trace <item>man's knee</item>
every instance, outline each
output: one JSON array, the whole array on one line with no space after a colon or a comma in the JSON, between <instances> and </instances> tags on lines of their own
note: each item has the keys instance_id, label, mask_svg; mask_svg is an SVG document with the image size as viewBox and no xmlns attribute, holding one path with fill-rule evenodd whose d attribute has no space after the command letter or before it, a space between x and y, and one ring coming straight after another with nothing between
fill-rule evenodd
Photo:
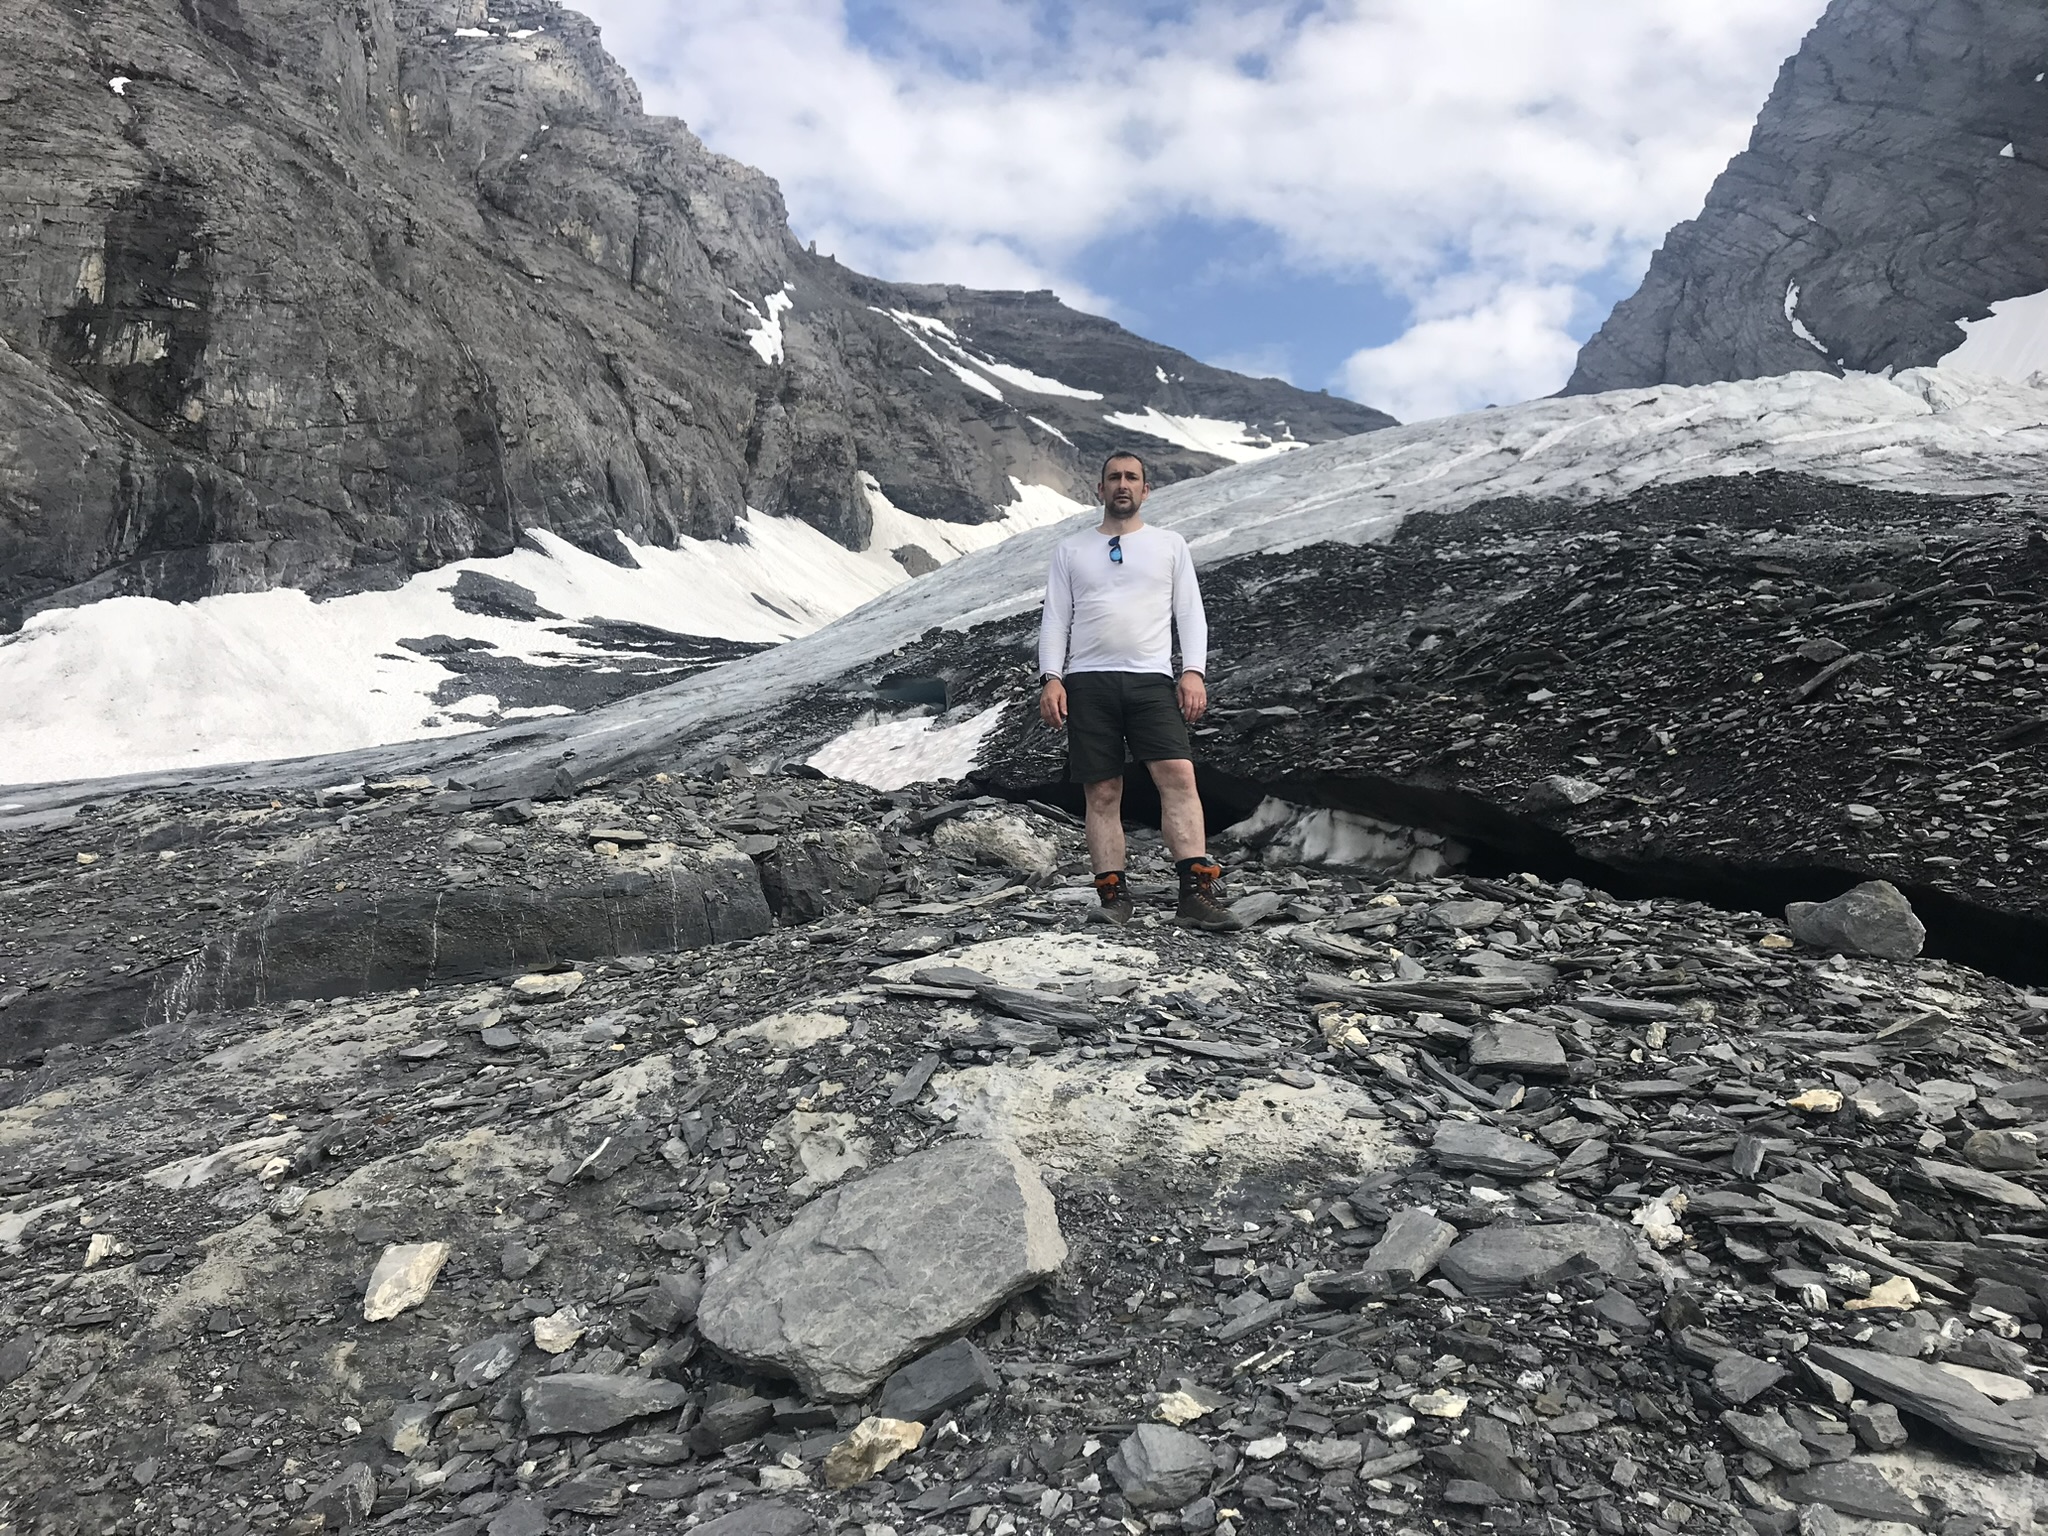
<instances>
[{"instance_id":1,"label":"man's knee","mask_svg":"<svg viewBox=\"0 0 2048 1536\"><path fill-rule=\"evenodd\" d=\"M1087 806L1091 811L1112 812L1120 808L1124 781L1119 777L1094 781L1084 785L1084 795Z\"/></svg>"},{"instance_id":2,"label":"man's knee","mask_svg":"<svg viewBox=\"0 0 2048 1536\"><path fill-rule=\"evenodd\" d=\"M1192 795L1198 790L1193 762L1186 759L1168 759L1151 762L1147 765L1155 784L1163 795L1185 794Z\"/></svg>"}]
</instances>

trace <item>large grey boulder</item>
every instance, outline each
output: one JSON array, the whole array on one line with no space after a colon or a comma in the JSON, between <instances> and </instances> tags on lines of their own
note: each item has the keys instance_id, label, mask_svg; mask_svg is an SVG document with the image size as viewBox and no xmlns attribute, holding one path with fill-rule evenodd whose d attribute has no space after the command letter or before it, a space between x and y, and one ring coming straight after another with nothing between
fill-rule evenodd
<instances>
[{"instance_id":1,"label":"large grey boulder","mask_svg":"<svg viewBox=\"0 0 2048 1536\"><path fill-rule=\"evenodd\" d=\"M1201 1495L1216 1467L1213 1454L1202 1440L1186 1431L1155 1423L1143 1423L1127 1436L1110 1458L1107 1467L1126 1500L1137 1510L1179 1509Z\"/></svg>"},{"instance_id":2,"label":"large grey boulder","mask_svg":"<svg viewBox=\"0 0 2048 1536\"><path fill-rule=\"evenodd\" d=\"M962 1139L897 1161L856 1182L835 1188L802 1208L785 1228L708 1279L696 1320L702 1336L723 1354L749 1368L794 1378L811 1396L845 1401L863 1396L899 1366L1057 1271L1068 1253L1052 1198L1033 1167L1013 1145Z\"/></svg>"},{"instance_id":3,"label":"large grey boulder","mask_svg":"<svg viewBox=\"0 0 2048 1536\"><path fill-rule=\"evenodd\" d=\"M1907 961L1919 956L1927 933L1904 894L1888 881L1878 880L1865 883L1827 902L1793 902L1784 911L1793 939L1809 947L1829 952Z\"/></svg>"}]
</instances>

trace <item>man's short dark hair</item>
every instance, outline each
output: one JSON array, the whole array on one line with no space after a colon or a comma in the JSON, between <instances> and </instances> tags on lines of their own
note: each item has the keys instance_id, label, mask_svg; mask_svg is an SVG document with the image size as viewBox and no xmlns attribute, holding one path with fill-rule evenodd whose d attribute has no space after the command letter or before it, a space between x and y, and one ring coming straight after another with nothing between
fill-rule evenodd
<instances>
[{"instance_id":1,"label":"man's short dark hair","mask_svg":"<svg viewBox=\"0 0 2048 1536\"><path fill-rule=\"evenodd\" d=\"M1108 455L1103 462L1098 478L1100 482L1106 482L1107 471L1110 464L1118 460L1128 459L1137 462L1140 466L1142 482L1146 485L1150 486L1149 466L1140 454L1127 450L1118 450Z\"/></svg>"}]
</instances>

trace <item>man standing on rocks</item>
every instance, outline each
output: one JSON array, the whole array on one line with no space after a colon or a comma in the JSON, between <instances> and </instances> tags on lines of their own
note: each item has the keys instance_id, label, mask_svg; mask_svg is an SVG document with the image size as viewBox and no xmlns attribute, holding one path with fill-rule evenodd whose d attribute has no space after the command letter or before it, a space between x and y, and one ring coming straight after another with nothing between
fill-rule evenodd
<instances>
[{"instance_id":1,"label":"man standing on rocks","mask_svg":"<svg viewBox=\"0 0 2048 1536\"><path fill-rule=\"evenodd\" d=\"M1222 905L1221 867L1208 857L1188 727L1206 712L1206 621L1189 548L1178 533L1144 524L1140 511L1149 491L1149 474L1139 455L1120 451L1105 460L1097 490L1105 511L1098 528L1071 536L1055 546L1050 567L1040 637L1040 714L1048 728L1069 732L1069 777L1085 787L1087 838L1102 912L1108 921L1124 925L1134 913L1126 877L1126 844L1121 811L1125 750L1149 770L1161 798L1162 830L1181 879L1177 919L1184 926L1225 933L1244 926ZM1182 666L1177 676L1172 664L1173 631L1178 628Z\"/></svg>"}]
</instances>

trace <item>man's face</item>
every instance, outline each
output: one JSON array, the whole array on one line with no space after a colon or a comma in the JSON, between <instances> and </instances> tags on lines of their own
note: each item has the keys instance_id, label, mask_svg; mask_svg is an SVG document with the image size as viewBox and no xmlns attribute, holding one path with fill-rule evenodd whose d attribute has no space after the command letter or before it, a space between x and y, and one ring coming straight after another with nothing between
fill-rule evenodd
<instances>
[{"instance_id":1,"label":"man's face","mask_svg":"<svg viewBox=\"0 0 2048 1536\"><path fill-rule=\"evenodd\" d=\"M1109 461L1103 473L1103 478L1098 487L1098 494L1108 514L1114 518L1131 518L1137 515L1148 493L1141 464L1134 459L1120 458Z\"/></svg>"}]
</instances>

